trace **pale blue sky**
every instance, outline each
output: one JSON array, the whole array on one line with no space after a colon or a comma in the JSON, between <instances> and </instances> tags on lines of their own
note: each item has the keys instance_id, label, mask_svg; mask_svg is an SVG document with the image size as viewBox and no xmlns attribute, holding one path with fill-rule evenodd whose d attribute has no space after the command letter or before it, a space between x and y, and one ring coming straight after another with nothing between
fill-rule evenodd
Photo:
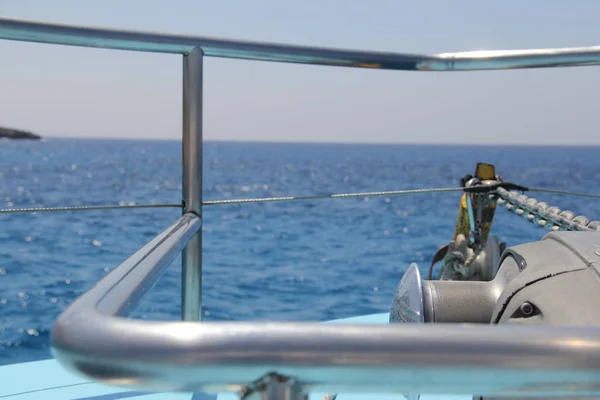
<instances>
[{"instance_id":1,"label":"pale blue sky","mask_svg":"<svg viewBox=\"0 0 600 400\"><path fill-rule=\"evenodd\" d=\"M240 140L360 142L600 144L600 67L463 73L425 73L343 69L208 58L205 64L205 139ZM587 46L600 44L600 1L509 0L501 1L465 0L448 1L352 0L309 0L289 2L278 0L161 1L155 0L0 0L0 15L35 20L324 46L423 53L492 49ZM29 129L46 136L179 138L181 130L181 56L53 46L0 41L0 125Z\"/></svg>"}]
</instances>

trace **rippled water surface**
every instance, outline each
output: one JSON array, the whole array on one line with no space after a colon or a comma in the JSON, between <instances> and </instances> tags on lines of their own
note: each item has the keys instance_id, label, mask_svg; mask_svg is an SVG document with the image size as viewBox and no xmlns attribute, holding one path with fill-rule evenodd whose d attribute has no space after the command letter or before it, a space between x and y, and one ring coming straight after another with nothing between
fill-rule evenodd
<instances>
[{"instance_id":1,"label":"rippled water surface","mask_svg":"<svg viewBox=\"0 0 600 400\"><path fill-rule=\"evenodd\" d=\"M218 320L323 320L373 312L386 312L401 274L411 262L417 262L424 271L436 249L451 239L460 193L305 201L282 203L213 206L204 208L204 319ZM219 199L456 186L460 177L473 171L476 161L494 162L503 178L528 185L599 193L600 161L597 148L474 147L226 143L208 142L205 148L204 199ZM179 209L144 209L130 210L0 215L0 365L50 357L49 336L53 321L64 308L127 257L178 218ZM181 151L179 142L54 139L37 142L0 141L0 208L68 205L150 203L180 203ZM178 319L180 303L180 263L177 259L136 312L135 317ZM501 210L497 215L493 231L510 245L539 239L545 231ZM542 194L537 197L592 218L600 219L598 203L594 200Z\"/></svg>"}]
</instances>

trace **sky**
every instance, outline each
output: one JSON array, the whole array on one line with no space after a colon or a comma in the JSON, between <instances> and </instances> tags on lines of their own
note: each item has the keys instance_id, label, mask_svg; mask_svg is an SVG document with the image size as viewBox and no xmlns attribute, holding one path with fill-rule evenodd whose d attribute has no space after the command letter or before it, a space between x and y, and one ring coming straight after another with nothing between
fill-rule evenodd
<instances>
[{"instance_id":1,"label":"sky","mask_svg":"<svg viewBox=\"0 0 600 400\"><path fill-rule=\"evenodd\" d=\"M509 71L443 72L382 71L207 58L204 64L204 139L293 142L333 142L600 145L600 67L586 67ZM586 46L600 45L600 1L515 0L495 1L306 0L302 1L260 0L169 0L0 0L0 16L71 24L343 48L418 53ZM181 56L0 41L0 125L29 130L48 137L179 139L181 135Z\"/></svg>"}]
</instances>

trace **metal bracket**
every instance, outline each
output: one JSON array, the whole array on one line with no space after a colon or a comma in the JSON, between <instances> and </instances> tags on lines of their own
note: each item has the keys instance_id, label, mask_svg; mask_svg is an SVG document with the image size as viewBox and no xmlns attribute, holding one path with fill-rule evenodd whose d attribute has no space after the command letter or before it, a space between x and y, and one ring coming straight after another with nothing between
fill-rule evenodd
<instances>
[{"instance_id":1,"label":"metal bracket","mask_svg":"<svg viewBox=\"0 0 600 400\"><path fill-rule=\"evenodd\" d=\"M275 373L269 373L249 385L244 387L238 394L241 400L308 400L308 396L304 392L301 384L289 377Z\"/></svg>"}]
</instances>

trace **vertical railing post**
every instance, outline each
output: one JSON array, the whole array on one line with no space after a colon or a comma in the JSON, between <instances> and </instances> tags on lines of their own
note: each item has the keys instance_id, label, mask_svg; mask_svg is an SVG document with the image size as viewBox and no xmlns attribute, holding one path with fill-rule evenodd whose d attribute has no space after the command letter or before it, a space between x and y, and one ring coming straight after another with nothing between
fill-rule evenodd
<instances>
[{"instance_id":1,"label":"vertical railing post","mask_svg":"<svg viewBox=\"0 0 600 400\"><path fill-rule=\"evenodd\" d=\"M203 53L201 48L196 47L188 54L183 56L183 123L182 152L183 166L182 185L184 206L183 213L194 213L202 218L202 154L203 150L202 133L202 69ZM202 229L200 229L188 243L182 253L182 319L188 321L199 321L201 317L202 275Z\"/></svg>"}]
</instances>

